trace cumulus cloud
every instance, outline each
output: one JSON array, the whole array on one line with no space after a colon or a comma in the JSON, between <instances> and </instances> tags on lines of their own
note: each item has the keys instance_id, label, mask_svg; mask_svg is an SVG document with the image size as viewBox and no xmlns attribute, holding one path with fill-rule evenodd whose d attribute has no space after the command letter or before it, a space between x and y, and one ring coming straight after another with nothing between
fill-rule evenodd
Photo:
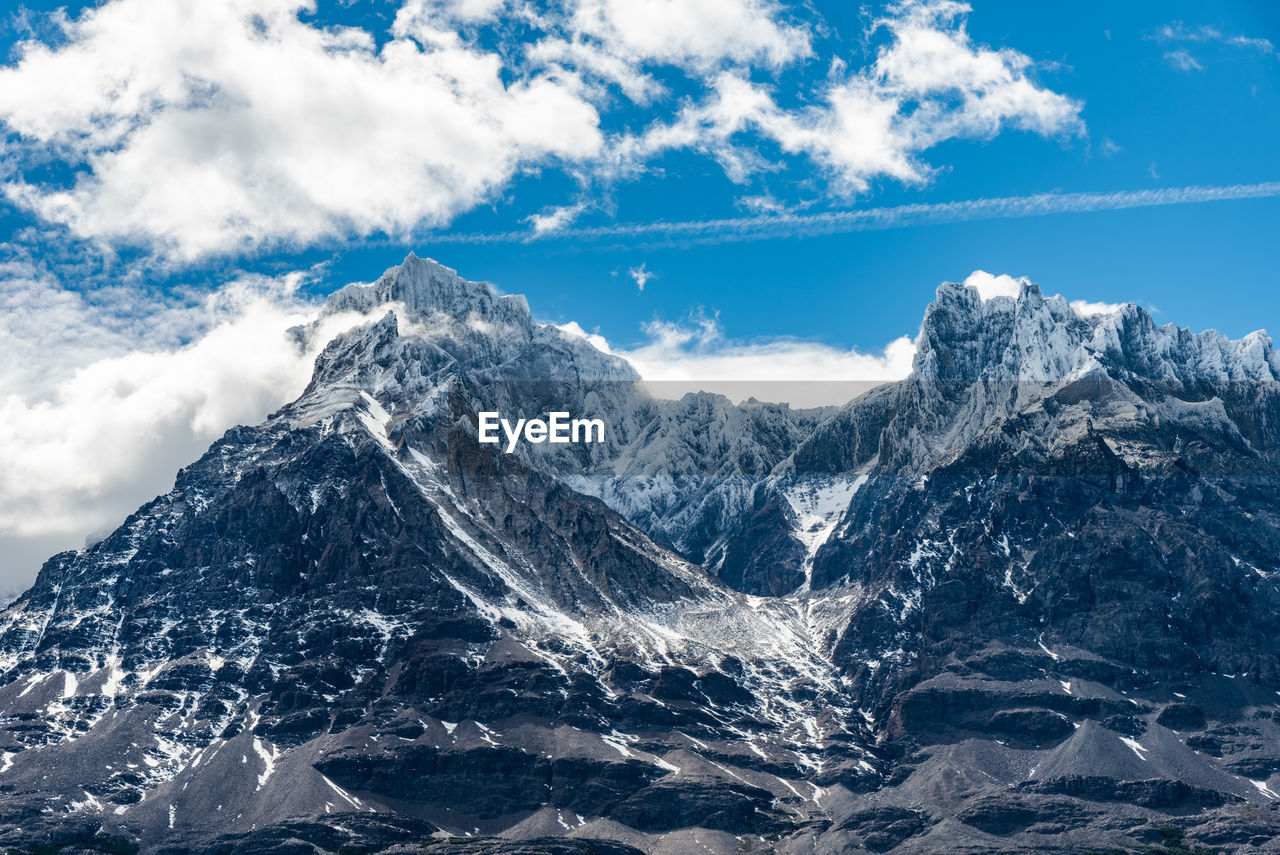
<instances>
[{"instance_id":1,"label":"cumulus cloud","mask_svg":"<svg viewBox=\"0 0 1280 855\"><path fill-rule=\"evenodd\" d=\"M508 182L519 169L551 159L579 161L597 154L603 143L597 111L583 96L575 75L531 75L505 83L501 59L464 41L457 32L398 17L389 40L379 47L368 31L304 24L298 13L315 9L308 0L229 0L225 2L114 0L62 22L58 44L26 43L16 64L0 71L0 116L13 132L86 169L68 188L10 178L8 196L79 235L128 242L157 241L169 254L186 259L280 242L306 244L339 234L404 233L416 226L446 223ZM485 4L457 3L460 14Z\"/></svg>"},{"instance_id":2,"label":"cumulus cloud","mask_svg":"<svg viewBox=\"0 0 1280 855\"><path fill-rule=\"evenodd\" d=\"M779 5L767 0L701 0L695 4L681 0L578 0L573 6L570 27L576 36L598 41L614 55L637 66L648 61L703 70L727 59L743 63L757 60L777 68L811 53L809 35L805 28L779 23Z\"/></svg>"},{"instance_id":3,"label":"cumulus cloud","mask_svg":"<svg viewBox=\"0 0 1280 855\"><path fill-rule=\"evenodd\" d=\"M288 327L312 319L316 307L297 293L301 275L241 278L188 305L168 305L131 328L123 307L91 307L86 297L61 289L31 271L9 269L0 291L25 309L19 313L0 312L0 366L0 548L0 588L29 581L38 561L56 549L83 546L86 536L109 529L141 503L171 487L175 470L191 462L231 425L253 424L304 388L315 356L285 335ZM332 333L354 319L334 318ZM174 336L191 336L186 344L169 344Z\"/></svg>"},{"instance_id":4,"label":"cumulus cloud","mask_svg":"<svg viewBox=\"0 0 1280 855\"><path fill-rule=\"evenodd\" d=\"M398 12L398 19L402 22L425 20L442 20L464 25L476 23L494 19L504 6L507 0L407 0Z\"/></svg>"},{"instance_id":5,"label":"cumulus cloud","mask_svg":"<svg viewBox=\"0 0 1280 855\"><path fill-rule=\"evenodd\" d=\"M718 159L731 179L739 181L767 164L754 149L738 143L748 130L773 141L786 153L809 156L828 171L840 187L851 192L865 192L873 179L885 177L908 183L924 183L933 171L919 159L923 152L949 139L992 137L1007 127L1049 135L1081 132L1081 103L1036 84L1030 76L1033 64L1029 57L1010 49L994 49L974 43L964 26L969 5L948 0L903 0L874 25L889 36L870 66L854 71L837 62L815 105L790 110L781 106L769 87L736 70L723 71L710 81L710 97L685 108L674 122L652 126L641 138L626 141L625 155L644 158L666 149L699 147Z\"/></svg>"},{"instance_id":6,"label":"cumulus cloud","mask_svg":"<svg viewBox=\"0 0 1280 855\"><path fill-rule=\"evenodd\" d=\"M23 394L39 398L49 394L73 368L99 356L127 351L132 339L118 319L104 313L83 293L65 289L30 265L8 261L0 267L0 394Z\"/></svg>"},{"instance_id":7,"label":"cumulus cloud","mask_svg":"<svg viewBox=\"0 0 1280 855\"><path fill-rule=\"evenodd\" d=\"M999 297L1018 298L1022 285L1030 281L1025 277L1014 277L1007 274L992 274L982 270L975 270L964 280L963 284L975 288L983 300ZM1125 304L1096 301L1074 300L1069 302L1071 309L1081 317L1091 317L1097 315L1110 314L1120 310Z\"/></svg>"},{"instance_id":8,"label":"cumulus cloud","mask_svg":"<svg viewBox=\"0 0 1280 855\"><path fill-rule=\"evenodd\" d=\"M1005 297L1018 298L1022 285L1028 281L1025 277L1014 277L1007 274L1001 274L995 275L982 270L975 270L961 283L977 290L982 300L987 300L996 297Z\"/></svg>"},{"instance_id":9,"label":"cumulus cloud","mask_svg":"<svg viewBox=\"0 0 1280 855\"><path fill-rule=\"evenodd\" d=\"M1068 303L1075 313L1083 317L1089 317L1097 315L1111 314L1123 308L1124 304L1094 301L1075 300Z\"/></svg>"},{"instance_id":10,"label":"cumulus cloud","mask_svg":"<svg viewBox=\"0 0 1280 855\"><path fill-rule=\"evenodd\" d=\"M883 42L870 66L854 69L838 55L821 65L832 73L802 82L797 105L784 105L768 81L787 69L811 79L804 61L816 53L821 21L801 21L773 0L575 0L547 5L499 0L405 0L386 33L322 23L313 0L228 0L224 2L109 0L74 17L54 16L55 37L19 44L14 62L0 69L0 120L17 138L0 178L7 197L83 238L145 247L177 262L373 234L402 235L447 225L459 214L498 197L518 175L546 168L563 170L585 191L639 174L666 152L685 149L711 157L738 183L779 168L783 156L809 160L839 194L865 191L876 178L921 184L934 173L922 154L945 140L990 136L1010 127L1045 135L1080 130L1080 104L1033 81L1033 61L1014 50L977 45L964 27L969 6L949 0L902 0L873 24L872 36ZM570 203L528 217L535 231L556 232L584 210Z\"/></svg>"},{"instance_id":11,"label":"cumulus cloud","mask_svg":"<svg viewBox=\"0 0 1280 855\"><path fill-rule=\"evenodd\" d=\"M634 366L654 395L673 399L692 391L717 391L739 402L748 397L803 406L840 405L879 383L900 379L909 374L916 349L913 340L904 336L889 343L878 354L839 348L818 342L789 338L769 338L743 342L726 337L717 319L702 317L685 322L655 321L643 325L644 341L632 347L615 346L597 333L588 333L574 322L559 328L588 339L597 349L625 358Z\"/></svg>"}]
</instances>

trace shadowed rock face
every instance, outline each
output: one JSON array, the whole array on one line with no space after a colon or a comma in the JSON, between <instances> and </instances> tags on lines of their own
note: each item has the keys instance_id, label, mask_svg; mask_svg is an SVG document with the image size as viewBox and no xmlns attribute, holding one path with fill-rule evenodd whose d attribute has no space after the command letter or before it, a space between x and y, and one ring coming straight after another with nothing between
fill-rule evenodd
<instances>
[{"instance_id":1,"label":"shadowed rock face","mask_svg":"<svg viewBox=\"0 0 1280 855\"><path fill-rule=\"evenodd\" d=\"M914 373L835 410L805 411L702 394L667 403L647 396L628 365L531 316L527 304L412 256L374 283L333 294L325 315L354 323L325 347L305 394L256 427L236 427L103 542L50 559L32 589L0 616L0 845L146 848L149 852L528 851L1060 852L1170 842L1263 853L1280 831L1280 635L1277 359L1264 335L1234 341L1156 325L1137 307L1087 319L1028 285L1016 300L944 284L925 316ZM476 413L491 410L524 417L559 410L606 420L605 443L520 446L513 455L476 441Z\"/></svg>"}]
</instances>

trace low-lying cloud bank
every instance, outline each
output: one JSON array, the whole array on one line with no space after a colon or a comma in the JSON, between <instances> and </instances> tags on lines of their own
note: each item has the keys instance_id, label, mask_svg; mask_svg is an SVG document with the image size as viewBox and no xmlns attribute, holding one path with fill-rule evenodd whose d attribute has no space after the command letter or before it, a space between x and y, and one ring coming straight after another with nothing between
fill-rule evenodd
<instances>
[{"instance_id":1,"label":"low-lying cloud bank","mask_svg":"<svg viewBox=\"0 0 1280 855\"><path fill-rule=\"evenodd\" d=\"M288 327L312 319L315 307L297 294L301 276L242 278L193 303L146 303L144 294L84 295L64 289L31 271L9 267L0 292L0 418L0 556L0 598L30 581L39 563L55 550L80 547L86 539L113 527L131 510L171 486L174 471L194 460L231 425L256 422L305 387L314 357L286 336Z\"/></svg>"},{"instance_id":2,"label":"low-lying cloud bank","mask_svg":"<svg viewBox=\"0 0 1280 855\"><path fill-rule=\"evenodd\" d=\"M823 343L789 338L777 338L737 341L727 338L716 318L701 318L685 323L655 321L642 325L646 338L640 345L629 348L612 344L599 334L589 334L573 321L560 328L586 338L599 349L627 359L641 375L652 395L675 399L689 392L706 391L721 393L738 403L752 396L760 400L788 403L799 408L842 404L877 384L905 377L910 371L916 345L909 337L899 337L877 354L841 349Z\"/></svg>"}]
</instances>

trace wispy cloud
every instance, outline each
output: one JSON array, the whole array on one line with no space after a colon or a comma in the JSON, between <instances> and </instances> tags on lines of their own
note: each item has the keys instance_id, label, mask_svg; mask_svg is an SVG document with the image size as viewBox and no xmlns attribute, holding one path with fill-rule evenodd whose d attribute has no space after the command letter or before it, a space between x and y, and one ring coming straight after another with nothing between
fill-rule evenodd
<instances>
[{"instance_id":1,"label":"wispy cloud","mask_svg":"<svg viewBox=\"0 0 1280 855\"><path fill-rule=\"evenodd\" d=\"M647 283L653 279L657 278L653 272L647 270L646 266L643 262L640 266L630 268L628 272L630 276L636 284L639 291L643 291Z\"/></svg>"},{"instance_id":2,"label":"wispy cloud","mask_svg":"<svg viewBox=\"0 0 1280 855\"><path fill-rule=\"evenodd\" d=\"M586 208L585 203L580 202L572 205L555 207L545 212L532 215L526 219L534 231L541 234L555 232L564 228L574 221Z\"/></svg>"},{"instance_id":3,"label":"wispy cloud","mask_svg":"<svg viewBox=\"0 0 1280 855\"><path fill-rule=\"evenodd\" d=\"M1184 46L1171 47L1175 45L1218 45L1260 53L1265 56L1280 56L1275 45L1266 38L1227 34L1213 26L1188 27L1180 19L1162 26L1145 37L1171 48L1164 52L1164 59L1176 68L1183 71L1204 71L1204 64Z\"/></svg>"},{"instance_id":4,"label":"wispy cloud","mask_svg":"<svg viewBox=\"0 0 1280 855\"><path fill-rule=\"evenodd\" d=\"M1233 47L1258 51L1265 54L1276 54L1277 50L1274 44L1266 38L1227 34L1213 26L1188 27L1181 21L1174 21L1161 27L1148 37L1161 42L1208 43L1220 43Z\"/></svg>"},{"instance_id":5,"label":"wispy cloud","mask_svg":"<svg viewBox=\"0 0 1280 855\"><path fill-rule=\"evenodd\" d=\"M1178 50L1169 51L1164 54L1164 58L1175 67L1184 71L1198 71L1203 70L1203 65L1185 49L1176 49Z\"/></svg>"},{"instance_id":6,"label":"wispy cloud","mask_svg":"<svg viewBox=\"0 0 1280 855\"><path fill-rule=\"evenodd\" d=\"M775 214L695 221L665 221L570 228L551 233L528 230L488 233L437 234L430 239L437 244L523 243L542 240L568 240L578 243L620 241L632 241L655 245L675 243L713 243L843 233L991 219L1010 219L1068 213L1079 213L1274 197L1280 196L1280 181L1247 184L1186 186L1143 190L1040 194L831 211L808 214Z\"/></svg>"}]
</instances>

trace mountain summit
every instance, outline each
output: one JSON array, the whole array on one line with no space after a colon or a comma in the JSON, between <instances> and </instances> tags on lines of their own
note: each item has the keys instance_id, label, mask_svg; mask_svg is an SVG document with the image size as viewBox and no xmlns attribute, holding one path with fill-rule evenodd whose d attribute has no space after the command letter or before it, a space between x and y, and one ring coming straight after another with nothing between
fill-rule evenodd
<instances>
[{"instance_id":1,"label":"mountain summit","mask_svg":"<svg viewBox=\"0 0 1280 855\"><path fill-rule=\"evenodd\" d=\"M975 288L947 282L938 288L936 299L926 310L914 372L923 382L967 380L971 382L981 375L1031 381L1054 381L1097 368L1107 368L1149 381L1208 382L1275 381L1280 373L1280 359L1264 331L1233 341L1212 330L1197 335L1171 324L1157 326L1147 311L1132 303L1085 313L1057 295L1045 298L1036 284L1023 280L1018 297L998 296L983 298Z\"/></svg>"},{"instance_id":2,"label":"mountain summit","mask_svg":"<svg viewBox=\"0 0 1280 855\"><path fill-rule=\"evenodd\" d=\"M946 283L924 315L913 374L831 410L805 410L699 394L668 402L649 397L629 364L531 316L527 303L412 255L373 283L336 291L315 324L291 331L301 341L347 326L324 347L305 393L255 427L235 427L101 543L49 559L31 590L0 614L0 844L178 852L474 851L470 836L496 851L538 851L1063 852L1181 842L1240 852L1268 852L1280 830L1280 469L1280 359L1262 332L1237 340L1157 325L1136 305L1090 316L1026 283L1013 298ZM479 413L535 418L559 410L604 421L604 443L522 443L513 454L478 441Z\"/></svg>"}]
</instances>

